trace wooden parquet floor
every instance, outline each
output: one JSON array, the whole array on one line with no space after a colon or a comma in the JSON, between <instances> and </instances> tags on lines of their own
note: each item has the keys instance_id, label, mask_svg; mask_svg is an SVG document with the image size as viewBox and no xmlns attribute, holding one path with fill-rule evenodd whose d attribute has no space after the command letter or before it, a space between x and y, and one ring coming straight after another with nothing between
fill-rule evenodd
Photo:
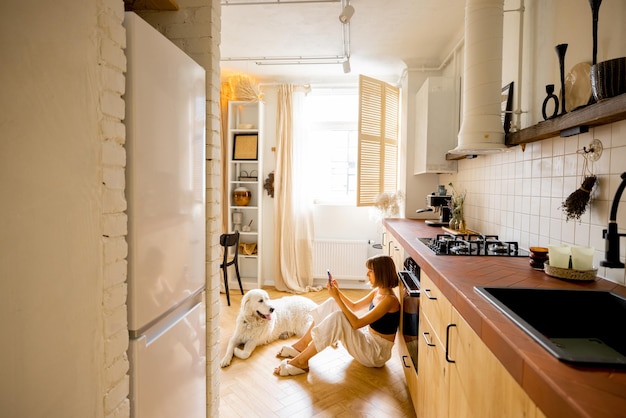
<instances>
[{"instance_id":1,"label":"wooden parquet floor","mask_svg":"<svg viewBox=\"0 0 626 418\"><path fill-rule=\"evenodd\" d=\"M296 418L327 417L350 418L360 417L385 418L416 417L409 395L400 358L394 347L394 354L384 367L378 369L365 367L353 360L341 345L336 349L328 348L310 360L310 373L293 377L278 377L272 373L281 360L275 356L282 345L293 344L295 338L277 341L258 347L246 361L234 357L230 366L220 370L220 417L226 418L237 417L245 418L258 417L262 418L283 417ZM222 303L220 317L220 359L234 328L234 322L238 312L242 296L233 291L231 295L231 307L227 305L225 295L221 295ZM327 291L304 294L318 303L328 298ZM345 290L349 297L356 299L366 294L367 290ZM272 300L289 294L266 288Z\"/></svg>"}]
</instances>

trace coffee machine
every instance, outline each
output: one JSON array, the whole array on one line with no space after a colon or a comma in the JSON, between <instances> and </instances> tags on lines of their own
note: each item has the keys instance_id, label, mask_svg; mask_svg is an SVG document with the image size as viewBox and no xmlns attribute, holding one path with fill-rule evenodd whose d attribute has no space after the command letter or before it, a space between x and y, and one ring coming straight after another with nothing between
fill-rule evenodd
<instances>
[{"instance_id":1,"label":"coffee machine","mask_svg":"<svg viewBox=\"0 0 626 418\"><path fill-rule=\"evenodd\" d=\"M431 226L448 226L450 221L451 213L450 203L451 203L452 196L448 195L437 195L434 193L426 196L426 203L428 208L416 210L416 213L430 212L434 212L440 215L439 220L426 220L425 223Z\"/></svg>"}]
</instances>

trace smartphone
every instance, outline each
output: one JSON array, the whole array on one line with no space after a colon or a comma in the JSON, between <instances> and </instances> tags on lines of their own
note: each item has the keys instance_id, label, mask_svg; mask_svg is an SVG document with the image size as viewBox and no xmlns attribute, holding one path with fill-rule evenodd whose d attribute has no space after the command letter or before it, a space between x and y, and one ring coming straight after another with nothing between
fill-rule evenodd
<instances>
[{"instance_id":1,"label":"smartphone","mask_svg":"<svg viewBox=\"0 0 626 418\"><path fill-rule=\"evenodd\" d=\"M329 269L327 269L328 281L330 284L331 282L332 279L330 278L332 277Z\"/></svg>"}]
</instances>

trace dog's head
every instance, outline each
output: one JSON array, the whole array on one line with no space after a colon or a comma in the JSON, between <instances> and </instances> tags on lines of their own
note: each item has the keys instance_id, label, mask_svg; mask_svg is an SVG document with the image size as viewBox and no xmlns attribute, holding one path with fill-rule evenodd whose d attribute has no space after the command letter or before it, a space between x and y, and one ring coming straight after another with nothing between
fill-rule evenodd
<instances>
[{"instance_id":1,"label":"dog's head","mask_svg":"<svg viewBox=\"0 0 626 418\"><path fill-rule=\"evenodd\" d=\"M267 292L261 289L253 289L248 291L242 299L242 303L241 308L247 318L253 316L267 320L271 320L271 315L274 311L274 307L271 305L271 301Z\"/></svg>"}]
</instances>

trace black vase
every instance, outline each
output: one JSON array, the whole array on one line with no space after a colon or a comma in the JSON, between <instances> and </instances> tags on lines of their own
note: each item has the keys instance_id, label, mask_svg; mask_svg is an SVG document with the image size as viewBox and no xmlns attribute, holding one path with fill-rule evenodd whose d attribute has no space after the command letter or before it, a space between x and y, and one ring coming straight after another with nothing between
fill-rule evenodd
<instances>
[{"instance_id":1,"label":"black vase","mask_svg":"<svg viewBox=\"0 0 626 418\"><path fill-rule=\"evenodd\" d=\"M602 0L589 0L590 5L592 14L592 39L593 43L592 60L592 70L597 63L597 47L598 25L599 10ZM595 103L597 99L593 94L589 100L589 104Z\"/></svg>"},{"instance_id":2,"label":"black vase","mask_svg":"<svg viewBox=\"0 0 626 418\"><path fill-rule=\"evenodd\" d=\"M561 87L561 95L560 99L561 105L561 114L566 114L565 93L565 76L564 67L565 55L568 45L569 44L558 44L555 48L559 60L559 64Z\"/></svg>"},{"instance_id":3,"label":"black vase","mask_svg":"<svg viewBox=\"0 0 626 418\"><path fill-rule=\"evenodd\" d=\"M598 24L599 10L602 0L589 0L590 5L592 13L592 34L593 44L592 65L597 64L597 40Z\"/></svg>"}]
</instances>

